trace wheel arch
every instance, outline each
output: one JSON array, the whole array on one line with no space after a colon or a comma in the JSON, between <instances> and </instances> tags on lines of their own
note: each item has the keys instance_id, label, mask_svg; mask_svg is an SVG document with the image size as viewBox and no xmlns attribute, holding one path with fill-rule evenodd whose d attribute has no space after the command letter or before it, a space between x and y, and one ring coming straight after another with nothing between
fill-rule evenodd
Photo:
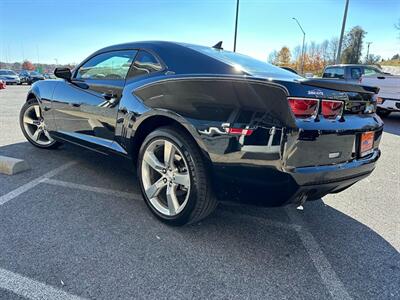
<instances>
[{"instance_id":1,"label":"wheel arch","mask_svg":"<svg viewBox=\"0 0 400 300\"><path fill-rule=\"evenodd\" d=\"M195 143L199 148L205 159L206 159L207 163L212 163L208 153L205 145L197 131L194 126L187 121L181 116L173 116L165 112L161 112L158 114L152 114L142 119L139 123L135 124L134 133L131 137L130 140L131 155L134 161L136 161L141 146L147 135L158 128L166 126L171 126L179 129L185 132Z\"/></svg>"}]
</instances>

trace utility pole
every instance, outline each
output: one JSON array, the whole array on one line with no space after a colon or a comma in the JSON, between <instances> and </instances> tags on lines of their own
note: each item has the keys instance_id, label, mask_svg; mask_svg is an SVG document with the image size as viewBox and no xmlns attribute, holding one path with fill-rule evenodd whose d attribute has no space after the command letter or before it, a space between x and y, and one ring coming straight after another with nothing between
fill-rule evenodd
<instances>
[{"instance_id":1,"label":"utility pole","mask_svg":"<svg viewBox=\"0 0 400 300\"><path fill-rule=\"evenodd\" d=\"M366 61L368 61L369 56L369 52L370 46L372 43L373 42L367 42L367 50Z\"/></svg>"},{"instance_id":2,"label":"utility pole","mask_svg":"<svg viewBox=\"0 0 400 300\"><path fill-rule=\"evenodd\" d=\"M346 23L347 15L349 0L346 0L345 8L342 25L341 33L339 41L337 57L336 58L336 64L340 63L341 52L343 39L344 32Z\"/></svg>"},{"instance_id":3,"label":"utility pole","mask_svg":"<svg viewBox=\"0 0 400 300\"><path fill-rule=\"evenodd\" d=\"M294 17L292 19L296 21L296 22L300 28L303 34L303 38L301 54L301 74L305 73L304 72L304 55L305 39L306 33L304 31L298 20Z\"/></svg>"},{"instance_id":4,"label":"utility pole","mask_svg":"<svg viewBox=\"0 0 400 300\"><path fill-rule=\"evenodd\" d=\"M236 12L235 25L234 42L233 52L236 52L236 48L237 32L238 22L239 6L239 0L237 0L236 5Z\"/></svg>"}]
</instances>

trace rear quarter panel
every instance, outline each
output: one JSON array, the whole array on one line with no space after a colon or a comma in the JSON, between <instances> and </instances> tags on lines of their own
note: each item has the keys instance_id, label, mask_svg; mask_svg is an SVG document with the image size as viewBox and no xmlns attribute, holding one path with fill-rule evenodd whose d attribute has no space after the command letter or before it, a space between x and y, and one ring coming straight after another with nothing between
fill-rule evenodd
<instances>
[{"instance_id":1,"label":"rear quarter panel","mask_svg":"<svg viewBox=\"0 0 400 300\"><path fill-rule=\"evenodd\" d=\"M287 91L284 86L270 82L253 80L245 78L229 77L197 76L186 77L174 77L145 84L134 89L133 95L144 106L136 105L137 117L133 128L137 127L146 117L156 113L169 115L187 126L198 143L208 154L213 164L230 164L277 165L281 156L281 144L286 132L294 129L296 125L286 99ZM254 133L248 137L228 135L223 128L227 123L230 127L243 128L255 128Z\"/></svg>"}]
</instances>

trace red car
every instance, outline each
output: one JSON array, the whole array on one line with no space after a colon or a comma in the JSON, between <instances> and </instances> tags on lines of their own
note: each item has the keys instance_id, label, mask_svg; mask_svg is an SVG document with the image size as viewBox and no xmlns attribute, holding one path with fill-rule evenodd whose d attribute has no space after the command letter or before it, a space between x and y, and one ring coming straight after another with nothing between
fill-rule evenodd
<instances>
[{"instance_id":1,"label":"red car","mask_svg":"<svg viewBox=\"0 0 400 300\"><path fill-rule=\"evenodd\" d=\"M6 82L2 80L0 80L0 89L5 89L6 87Z\"/></svg>"}]
</instances>

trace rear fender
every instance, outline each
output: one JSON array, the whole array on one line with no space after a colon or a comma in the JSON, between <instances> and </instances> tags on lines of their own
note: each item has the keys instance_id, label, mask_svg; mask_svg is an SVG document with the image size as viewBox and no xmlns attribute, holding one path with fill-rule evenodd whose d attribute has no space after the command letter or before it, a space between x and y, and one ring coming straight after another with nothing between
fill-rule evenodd
<instances>
[{"instance_id":1,"label":"rear fender","mask_svg":"<svg viewBox=\"0 0 400 300\"><path fill-rule=\"evenodd\" d=\"M223 164L227 162L232 163L267 164L280 159L286 134L297 127L287 101L287 91L284 86L263 80L256 80L240 77L232 77L194 76L192 77L173 77L146 84L134 90L134 95L140 99L145 107L158 113L162 112L174 117L187 127L203 149L207 152L214 163ZM246 129L253 129L252 136L231 135L226 132L226 127Z\"/></svg>"}]
</instances>

